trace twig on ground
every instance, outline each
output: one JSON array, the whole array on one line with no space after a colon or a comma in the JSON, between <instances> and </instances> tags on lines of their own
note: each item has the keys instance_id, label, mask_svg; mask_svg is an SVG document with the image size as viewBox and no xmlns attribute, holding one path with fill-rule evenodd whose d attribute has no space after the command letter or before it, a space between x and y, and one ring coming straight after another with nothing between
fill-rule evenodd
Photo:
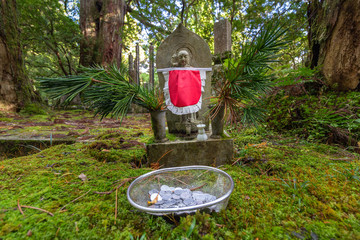
<instances>
[{"instance_id":1,"label":"twig on ground","mask_svg":"<svg viewBox=\"0 0 360 240\"><path fill-rule=\"evenodd\" d=\"M304 180L294 179L285 179L285 181L294 182L304 182ZM271 179L266 179L269 181L274 181L283 182L284 180L283 179L273 178Z\"/></svg>"},{"instance_id":2,"label":"twig on ground","mask_svg":"<svg viewBox=\"0 0 360 240\"><path fill-rule=\"evenodd\" d=\"M50 215L50 216L54 216L54 214L46 210L39 208L30 206L22 205L21 204L20 208L28 208L38 210L46 213Z\"/></svg>"},{"instance_id":3,"label":"twig on ground","mask_svg":"<svg viewBox=\"0 0 360 240\"><path fill-rule=\"evenodd\" d=\"M118 203L118 189L116 189L116 193L115 208L115 217L114 224L116 224L117 215L117 211L118 205L117 207Z\"/></svg>"},{"instance_id":4,"label":"twig on ground","mask_svg":"<svg viewBox=\"0 0 360 240\"><path fill-rule=\"evenodd\" d=\"M89 191L75 199L68 203L63 206L60 210L61 211L69 204L78 200L87 194L92 190L90 189Z\"/></svg>"},{"instance_id":5,"label":"twig on ground","mask_svg":"<svg viewBox=\"0 0 360 240\"><path fill-rule=\"evenodd\" d=\"M118 186L107 192L102 192L94 191L94 193L98 194L107 195L112 193L116 190L118 189L126 183L131 180L137 177L129 177L131 178L126 178L122 180L122 181Z\"/></svg>"},{"instance_id":6,"label":"twig on ground","mask_svg":"<svg viewBox=\"0 0 360 240\"><path fill-rule=\"evenodd\" d=\"M238 158L237 160L232 163L232 166L239 162L241 159L242 161L242 158Z\"/></svg>"},{"instance_id":7,"label":"twig on ground","mask_svg":"<svg viewBox=\"0 0 360 240\"><path fill-rule=\"evenodd\" d=\"M339 161L353 161L353 159L345 158L340 158L336 159L334 158L330 158L330 160Z\"/></svg>"},{"instance_id":8,"label":"twig on ground","mask_svg":"<svg viewBox=\"0 0 360 240\"><path fill-rule=\"evenodd\" d=\"M189 189L192 191L199 189L206 185L206 183L202 185L197 187L191 188Z\"/></svg>"},{"instance_id":9,"label":"twig on ground","mask_svg":"<svg viewBox=\"0 0 360 240\"><path fill-rule=\"evenodd\" d=\"M154 170L157 170L159 169L164 165L160 165L159 162L161 159L169 153L173 151L173 149L170 149L170 150L164 153L157 161L150 164L150 168Z\"/></svg>"},{"instance_id":10,"label":"twig on ground","mask_svg":"<svg viewBox=\"0 0 360 240\"><path fill-rule=\"evenodd\" d=\"M25 215L24 212L23 212L19 202L19 200L18 198L17 205L19 210L22 215Z\"/></svg>"}]
</instances>

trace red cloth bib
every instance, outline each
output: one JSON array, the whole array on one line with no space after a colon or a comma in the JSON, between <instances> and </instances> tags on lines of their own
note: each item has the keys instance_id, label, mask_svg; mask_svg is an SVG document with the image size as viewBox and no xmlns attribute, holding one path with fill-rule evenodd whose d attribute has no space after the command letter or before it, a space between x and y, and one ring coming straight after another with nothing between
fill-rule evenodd
<instances>
[{"instance_id":1,"label":"red cloth bib","mask_svg":"<svg viewBox=\"0 0 360 240\"><path fill-rule=\"evenodd\" d=\"M201 83L200 72L197 70L173 70L169 72L169 92L171 101L175 107L184 107L194 105L198 103L200 99L201 95Z\"/></svg>"}]
</instances>

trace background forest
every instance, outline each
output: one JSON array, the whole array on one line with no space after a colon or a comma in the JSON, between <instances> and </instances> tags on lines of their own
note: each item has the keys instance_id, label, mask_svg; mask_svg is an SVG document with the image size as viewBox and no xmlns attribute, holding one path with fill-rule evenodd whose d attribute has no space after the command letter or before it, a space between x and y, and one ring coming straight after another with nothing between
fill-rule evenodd
<instances>
[{"instance_id":1,"label":"background forest","mask_svg":"<svg viewBox=\"0 0 360 240\"><path fill-rule=\"evenodd\" d=\"M130 54L135 55L135 44L140 43L140 65L142 84L148 81L149 53L150 43L156 49L164 38L170 34L180 22L206 40L212 52L214 43L213 24L220 19L228 19L232 27L232 57L240 56L243 44L250 43L264 25L275 19L287 30L287 43L278 56L278 61L272 63L272 73L273 93L267 92L271 104L280 104L274 99L279 98L284 107L271 105L269 112L276 111L269 115L267 120L270 126L279 131L300 127L299 134L312 138L334 141L357 147L358 116L354 111L357 100L348 99L350 105L343 102L339 103L326 99L317 110L306 107L315 104L312 100L304 105L302 100L292 98L311 92L310 96L318 96L323 91L339 95L343 90L357 91L359 84L359 49L357 13L352 10L357 8L357 2L343 1L288 1L282 0L268 1L264 0L250 1L214 1L210 3L203 1L152 1L96 0L88 1L25 0L2 2L1 35L2 63L0 92L2 108L19 110L32 102L42 101L39 92L44 100L47 96L38 91L34 92L37 87L37 78L77 75L80 66L105 65L115 63L118 67L122 63L127 65ZM282 95L291 97L283 99ZM337 123L330 123L335 119Z\"/></svg>"},{"instance_id":2,"label":"background forest","mask_svg":"<svg viewBox=\"0 0 360 240\"><path fill-rule=\"evenodd\" d=\"M0 239L147 239L360 239L360 166L359 162L360 134L360 0L174 0L0 0L0 134L7 134L14 130L22 136L42 129L52 137L53 129L77 139L91 135L93 142L53 146L44 150L33 148L35 154L18 158L6 154L0 158ZM214 54L214 23L226 18L231 24L232 49L230 55L235 59L244 56L244 46L252 46L264 26L275 21L285 30L285 46L281 48L264 73L267 85L240 104L255 104L265 110L254 126L239 121L228 121L226 132L234 139L235 156L232 164L220 167L234 178L235 188L226 210L219 213L199 213L176 219L159 218L135 211L126 200L126 188L135 177L152 170L141 165L147 159L143 145L152 141L149 115L129 115L122 122L106 117L101 121L91 119L92 115L81 109L70 111L63 109L40 88L41 79L76 77L89 67L98 66L129 67L129 55L135 56L136 44L140 45L140 84L146 87L149 80L150 45L156 50L160 44L180 23L203 38ZM71 126L78 126L88 121L83 134L72 130ZM24 128L16 126L33 121L41 122ZM246 110L239 108L236 113L240 117L246 116ZM33 206L49 212L42 212L28 206Z\"/></svg>"}]
</instances>

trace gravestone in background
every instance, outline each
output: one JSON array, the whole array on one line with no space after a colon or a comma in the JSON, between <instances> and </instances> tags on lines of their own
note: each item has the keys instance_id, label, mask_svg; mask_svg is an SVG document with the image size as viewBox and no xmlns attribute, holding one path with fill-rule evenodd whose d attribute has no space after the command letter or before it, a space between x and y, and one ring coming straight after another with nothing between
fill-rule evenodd
<instances>
[{"instance_id":1,"label":"gravestone in background","mask_svg":"<svg viewBox=\"0 0 360 240\"><path fill-rule=\"evenodd\" d=\"M214 27L214 54L223 54L231 51L231 47L232 43L231 38L231 26L230 22L226 19L215 22Z\"/></svg>"},{"instance_id":2,"label":"gravestone in background","mask_svg":"<svg viewBox=\"0 0 360 240\"><path fill-rule=\"evenodd\" d=\"M181 49L185 49L191 54L190 66L197 68L211 68L212 64L212 56L208 44L198 35L192 32L180 24L173 33L170 34L160 45L157 51L156 58L156 68L159 69L174 67L174 60L173 56L177 54ZM191 127L191 132L196 134L197 130L196 124L201 122L206 125L206 130L208 130L209 124L209 120L207 114L211 91L211 72L206 72L206 84L204 88L204 92L202 94L202 105L201 110L196 113L196 121L192 122ZM184 122L184 115L177 115L173 114L169 111L167 111L166 116L169 133L178 134L183 134L187 131ZM160 88L164 88L165 81L163 73L158 73Z\"/></svg>"}]
</instances>

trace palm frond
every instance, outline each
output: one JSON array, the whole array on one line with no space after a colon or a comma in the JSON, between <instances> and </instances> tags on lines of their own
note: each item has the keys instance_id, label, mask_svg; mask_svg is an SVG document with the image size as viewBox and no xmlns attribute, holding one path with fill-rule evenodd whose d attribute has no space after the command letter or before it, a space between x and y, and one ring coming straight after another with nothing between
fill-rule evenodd
<instances>
[{"instance_id":1,"label":"palm frond","mask_svg":"<svg viewBox=\"0 0 360 240\"><path fill-rule=\"evenodd\" d=\"M272 68L270 64L278 61L278 52L285 47L288 42L286 36L287 29L282 26L277 22L270 22L262 28L252 41L246 42L241 46L241 54L226 60L223 65L222 83L220 85L217 98L220 104L227 105L231 119L238 119L237 115L241 112L243 115L242 122L247 123L253 123L260 122L265 116L264 112L258 107L250 106L254 103L258 103L261 95L268 92L271 87L271 76L267 72ZM248 106L247 109L243 107Z\"/></svg>"},{"instance_id":2,"label":"palm frond","mask_svg":"<svg viewBox=\"0 0 360 240\"><path fill-rule=\"evenodd\" d=\"M147 109L150 111L163 110L165 106L163 97L161 93L153 89L149 89L129 82L127 67L122 66L118 69L116 65L111 65L106 68L99 66L88 68L82 67L80 70L81 74L76 76L63 77L59 78L39 78L40 90L46 93L50 98L57 99L63 96L66 96L65 104L71 102L75 96L82 93L83 102L95 110L95 114L100 114L102 119L110 114L113 117L124 117L128 111L132 103L134 103Z\"/></svg>"}]
</instances>

